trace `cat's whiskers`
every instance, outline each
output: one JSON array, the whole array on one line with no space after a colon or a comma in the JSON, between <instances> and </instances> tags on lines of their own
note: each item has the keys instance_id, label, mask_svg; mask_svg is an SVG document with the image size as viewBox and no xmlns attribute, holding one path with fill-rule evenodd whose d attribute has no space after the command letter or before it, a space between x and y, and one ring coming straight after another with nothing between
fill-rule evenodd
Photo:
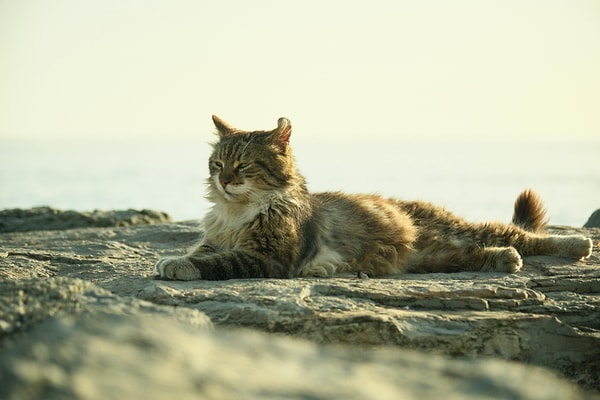
<instances>
[{"instance_id":1,"label":"cat's whiskers","mask_svg":"<svg viewBox=\"0 0 600 400\"><path fill-rule=\"evenodd\" d=\"M215 185L223 198L229 202L232 201L238 203L261 203L272 196L272 190L265 190L257 188L247 181L237 184L229 184L224 187L218 183L218 177L215 180Z\"/></svg>"}]
</instances>

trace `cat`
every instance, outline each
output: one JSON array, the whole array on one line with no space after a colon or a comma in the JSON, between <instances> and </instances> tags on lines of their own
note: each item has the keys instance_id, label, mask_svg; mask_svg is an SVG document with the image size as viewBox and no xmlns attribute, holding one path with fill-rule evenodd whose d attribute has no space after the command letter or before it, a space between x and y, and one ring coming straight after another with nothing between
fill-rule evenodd
<instances>
[{"instance_id":1,"label":"cat","mask_svg":"<svg viewBox=\"0 0 600 400\"><path fill-rule=\"evenodd\" d=\"M216 116L212 116L219 137L209 158L208 199L214 204L204 219L204 234L200 244L185 256L162 258L156 265L158 279L177 280L220 280L236 278L289 278L301 276L328 276L342 272L351 272L374 277L409 272L487 271L513 273L521 269L523 256L544 255L581 259L591 256L592 240L580 235L559 236L542 233L546 225L546 211L538 195L532 190L525 190L516 200L512 224L495 222L470 223L442 208L423 201L405 201L373 195L343 193L339 192L309 193L303 176L298 172L290 145L291 123L287 118L280 118L274 131L245 131L234 128Z\"/></svg>"}]
</instances>

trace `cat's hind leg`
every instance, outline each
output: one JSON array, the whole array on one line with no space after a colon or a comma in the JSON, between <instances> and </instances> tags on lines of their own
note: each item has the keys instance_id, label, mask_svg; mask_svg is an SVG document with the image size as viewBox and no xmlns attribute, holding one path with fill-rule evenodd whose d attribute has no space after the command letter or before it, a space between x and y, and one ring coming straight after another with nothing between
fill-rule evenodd
<instances>
[{"instance_id":1,"label":"cat's hind leg","mask_svg":"<svg viewBox=\"0 0 600 400\"><path fill-rule=\"evenodd\" d=\"M593 244L591 239L578 235L561 236L557 235L549 235L551 236L533 237L528 238L524 241L517 241L514 247L510 245L504 246L467 246L461 249L460 246L455 249L457 254L450 253L448 267L452 270L477 270L491 272L503 272L514 273L519 271L523 266L522 256L539 255L546 255L577 259L583 259L591 256ZM443 263L443 259L437 261Z\"/></svg>"},{"instance_id":2,"label":"cat's hind leg","mask_svg":"<svg viewBox=\"0 0 600 400\"><path fill-rule=\"evenodd\" d=\"M519 272L523 264L522 258L519 252L513 247L508 246L504 247L488 247L471 244L464 244L457 240L441 244L431 245L426 248L417 251L409 258L407 268L408 272L447 272L470 271L504 272L511 273Z\"/></svg>"},{"instance_id":3,"label":"cat's hind leg","mask_svg":"<svg viewBox=\"0 0 600 400\"><path fill-rule=\"evenodd\" d=\"M548 255L576 259L583 259L589 257L592 251L592 240L580 235L575 235L563 236L553 235L537 239L538 247L534 254ZM514 273L519 271L523 265L521 255L518 250L511 246L507 247L488 247L481 249L481 256L483 256L483 262L480 270L485 271L508 272ZM524 252L523 255L530 255Z\"/></svg>"},{"instance_id":4,"label":"cat's hind leg","mask_svg":"<svg viewBox=\"0 0 600 400\"><path fill-rule=\"evenodd\" d=\"M593 244L592 240L581 235L567 235L563 236L557 235L550 235L536 239L531 250L526 252L525 254L530 253L533 255L548 255L576 259L583 259L591 256L592 252Z\"/></svg>"},{"instance_id":5,"label":"cat's hind leg","mask_svg":"<svg viewBox=\"0 0 600 400\"><path fill-rule=\"evenodd\" d=\"M514 247L489 247L481 249L479 257L481 262L482 260L480 271L517 273L521 269L523 264L521 255L519 253Z\"/></svg>"},{"instance_id":6,"label":"cat's hind leg","mask_svg":"<svg viewBox=\"0 0 600 400\"><path fill-rule=\"evenodd\" d=\"M578 259L583 259L587 258L591 256L593 247L593 243L591 239L580 235L571 235L567 236L564 236L564 245L566 256Z\"/></svg>"}]
</instances>

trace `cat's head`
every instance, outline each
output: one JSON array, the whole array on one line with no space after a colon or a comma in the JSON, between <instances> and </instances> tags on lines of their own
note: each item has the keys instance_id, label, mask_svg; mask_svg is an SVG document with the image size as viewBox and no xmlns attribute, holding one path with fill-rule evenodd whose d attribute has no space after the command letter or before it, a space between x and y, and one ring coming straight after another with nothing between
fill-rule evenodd
<instances>
[{"instance_id":1,"label":"cat's head","mask_svg":"<svg viewBox=\"0 0 600 400\"><path fill-rule=\"evenodd\" d=\"M209 159L209 196L214 202L223 199L229 202L246 203L259 200L267 194L285 188L297 179L297 174L289 142L291 131L291 122L285 118L280 118L275 129L267 131L245 131L234 128L218 117L213 115L213 120L220 140L213 145L213 151Z\"/></svg>"}]
</instances>

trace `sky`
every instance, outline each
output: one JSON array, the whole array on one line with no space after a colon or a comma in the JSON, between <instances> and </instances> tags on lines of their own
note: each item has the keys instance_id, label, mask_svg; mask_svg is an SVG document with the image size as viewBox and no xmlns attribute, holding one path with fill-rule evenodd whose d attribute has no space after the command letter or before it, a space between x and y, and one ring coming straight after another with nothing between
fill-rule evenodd
<instances>
[{"instance_id":1,"label":"sky","mask_svg":"<svg viewBox=\"0 0 600 400\"><path fill-rule=\"evenodd\" d=\"M246 129L271 129L280 115L290 117L296 134L308 139L393 138L600 138L600 2L596 0L483 0L363 1L341 0L272 1L120 0L0 0L0 138L129 138L194 137L213 130L210 115L217 114L235 126Z\"/></svg>"}]
</instances>

